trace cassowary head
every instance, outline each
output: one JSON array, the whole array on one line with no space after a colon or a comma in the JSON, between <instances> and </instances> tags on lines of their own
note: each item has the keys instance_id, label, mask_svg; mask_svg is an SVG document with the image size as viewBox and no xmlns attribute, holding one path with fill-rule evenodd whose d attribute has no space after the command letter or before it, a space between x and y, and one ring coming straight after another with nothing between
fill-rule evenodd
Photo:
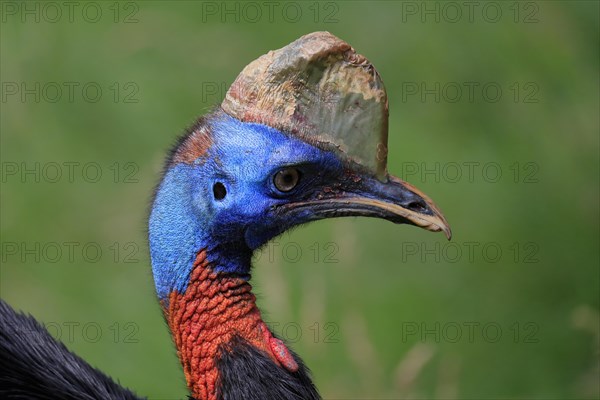
<instances>
[{"instance_id":1,"label":"cassowary head","mask_svg":"<svg viewBox=\"0 0 600 400\"><path fill-rule=\"evenodd\" d=\"M197 122L179 142L168 160L162 181L157 188L149 222L149 234L152 264L157 291L174 336L193 396L210 398L211 393L225 393L232 376L220 362L236 352L235 343L244 343L261 354L291 380L297 378L299 360L263 325L251 294L230 304L227 299L235 298L250 279L250 262L253 251L289 228L323 218L350 216L364 216L382 218L397 223L407 223L433 231L442 231L450 238L450 227L431 199L409 184L388 174L386 169L388 117L387 98L382 81L373 66L346 43L327 32L318 32L303 37L282 49L270 52L247 66L232 85L220 107ZM202 351L185 347L190 341ZM210 302L221 311L211 313ZM204 337L212 328L217 333Z\"/></svg>"}]
</instances>

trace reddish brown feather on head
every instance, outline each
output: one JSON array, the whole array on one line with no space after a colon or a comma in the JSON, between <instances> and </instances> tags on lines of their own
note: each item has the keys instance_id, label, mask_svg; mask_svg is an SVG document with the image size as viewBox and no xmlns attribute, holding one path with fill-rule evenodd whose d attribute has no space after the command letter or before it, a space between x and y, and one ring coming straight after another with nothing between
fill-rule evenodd
<instances>
[{"instance_id":1,"label":"reddish brown feather on head","mask_svg":"<svg viewBox=\"0 0 600 400\"><path fill-rule=\"evenodd\" d=\"M192 164L199 158L203 157L212 144L213 142L210 127L205 124L197 124L193 129L190 134L185 137L174 153L171 162L171 166L179 163Z\"/></svg>"}]
</instances>

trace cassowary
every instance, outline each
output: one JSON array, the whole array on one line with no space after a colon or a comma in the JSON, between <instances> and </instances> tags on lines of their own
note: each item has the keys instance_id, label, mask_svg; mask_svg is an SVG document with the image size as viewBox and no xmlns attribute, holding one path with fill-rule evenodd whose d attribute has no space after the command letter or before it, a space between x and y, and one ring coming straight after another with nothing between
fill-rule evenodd
<instances>
[{"instance_id":1,"label":"cassowary","mask_svg":"<svg viewBox=\"0 0 600 400\"><path fill-rule=\"evenodd\" d=\"M220 107L197 121L179 141L168 158L160 184L156 188L149 219L149 245L156 292L176 346L191 396L197 399L320 399L303 362L263 322L250 285L252 253L271 239L294 226L325 218L349 216L379 217L396 223L408 223L433 231L442 231L450 238L450 227L434 203L416 188L386 172L388 111L385 88L375 68L345 42L324 31L304 36L282 49L269 52L247 66L232 85ZM0 303L0 398L85 399L131 399L138 398L55 341L33 318L14 312L7 304Z\"/></svg>"}]
</instances>

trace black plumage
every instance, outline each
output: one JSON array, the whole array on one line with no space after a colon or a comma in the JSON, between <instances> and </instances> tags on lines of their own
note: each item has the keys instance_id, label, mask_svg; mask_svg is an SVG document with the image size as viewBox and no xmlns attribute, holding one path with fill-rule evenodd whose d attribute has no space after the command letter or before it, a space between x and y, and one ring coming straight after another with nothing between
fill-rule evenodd
<instances>
[{"instance_id":1,"label":"black plumage","mask_svg":"<svg viewBox=\"0 0 600 400\"><path fill-rule=\"evenodd\" d=\"M263 352L252 346L241 338L236 337L229 345L221 349L221 353L217 363L218 368L221 374L220 384L217 390L219 399L228 400L239 400L290 399L317 400L321 398L309 375L308 369L297 355L291 352L299 367L298 371L292 373L285 369L278 366Z\"/></svg>"},{"instance_id":2,"label":"black plumage","mask_svg":"<svg viewBox=\"0 0 600 400\"><path fill-rule=\"evenodd\" d=\"M138 400L142 399L129 390L119 385L106 375L67 349L65 345L52 337L46 329L31 316L16 312L4 301L0 299L0 399L34 399L87 400Z\"/></svg>"}]
</instances>

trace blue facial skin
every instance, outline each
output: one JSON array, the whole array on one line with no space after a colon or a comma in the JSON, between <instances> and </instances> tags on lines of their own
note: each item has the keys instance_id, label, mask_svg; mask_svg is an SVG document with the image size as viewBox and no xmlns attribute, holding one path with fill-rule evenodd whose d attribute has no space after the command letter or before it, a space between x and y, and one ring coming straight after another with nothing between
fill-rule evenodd
<instances>
[{"instance_id":1,"label":"blue facial skin","mask_svg":"<svg viewBox=\"0 0 600 400\"><path fill-rule=\"evenodd\" d=\"M171 291L185 292L196 255L203 249L207 249L207 256L215 271L236 274L249 279L251 252L288 228L310 220L305 214L286 215L276 212L277 205L300 200L318 191L320 187L343 173L342 163L333 153L325 151L264 125L245 123L228 116L222 116L211 121L212 133L212 144L207 153L193 164L176 164L166 172L156 194L149 221L149 237L152 268L159 298L166 300ZM285 167L295 167L302 173L298 185L288 193L282 193L274 186L273 176ZM213 187L218 181L224 185L227 194L220 200L215 198Z\"/></svg>"}]
</instances>

